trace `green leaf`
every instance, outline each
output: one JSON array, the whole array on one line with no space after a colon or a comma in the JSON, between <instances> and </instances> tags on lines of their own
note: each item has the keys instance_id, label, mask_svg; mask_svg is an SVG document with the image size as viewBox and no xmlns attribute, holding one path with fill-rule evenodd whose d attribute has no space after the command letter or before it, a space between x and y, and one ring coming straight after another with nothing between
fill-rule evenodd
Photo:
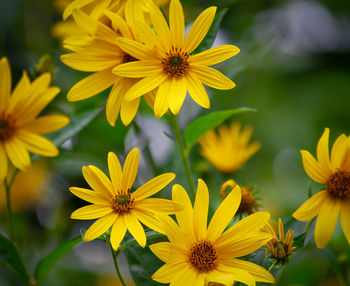
<instances>
[{"instance_id":1,"label":"green leaf","mask_svg":"<svg viewBox=\"0 0 350 286\"><path fill-rule=\"evenodd\" d=\"M30 280L30 276L27 269L26 268L21 257L18 252L16 247L12 242L2 235L0 233L0 263L17 277L23 281L24 283L28 285Z\"/></svg>"},{"instance_id":2,"label":"green leaf","mask_svg":"<svg viewBox=\"0 0 350 286\"><path fill-rule=\"evenodd\" d=\"M216 127L221 124L226 120L234 115L251 111L255 111L255 109L247 108L242 108L227 110L223 111L213 112L207 115L199 117L193 121L188 125L184 131L184 139L186 146L186 154L188 155L191 149L196 142L208 131Z\"/></svg>"},{"instance_id":3,"label":"green leaf","mask_svg":"<svg viewBox=\"0 0 350 286\"><path fill-rule=\"evenodd\" d=\"M300 234L301 235L295 237L293 241L293 246L297 247L298 248L303 248L304 246L306 235L306 233L304 233Z\"/></svg>"},{"instance_id":4,"label":"green leaf","mask_svg":"<svg viewBox=\"0 0 350 286\"><path fill-rule=\"evenodd\" d=\"M201 43L196 49L194 53L194 54L210 49L216 37L218 30L225 15L228 10L228 8L225 8L216 13L214 20L208 32L205 37Z\"/></svg>"},{"instance_id":5,"label":"green leaf","mask_svg":"<svg viewBox=\"0 0 350 286\"><path fill-rule=\"evenodd\" d=\"M79 236L67 242L66 242L58 247L45 257L40 260L36 267L35 272L35 277L39 282L43 280L46 275L62 257L68 253L76 246L83 241L81 236Z\"/></svg>"}]
</instances>

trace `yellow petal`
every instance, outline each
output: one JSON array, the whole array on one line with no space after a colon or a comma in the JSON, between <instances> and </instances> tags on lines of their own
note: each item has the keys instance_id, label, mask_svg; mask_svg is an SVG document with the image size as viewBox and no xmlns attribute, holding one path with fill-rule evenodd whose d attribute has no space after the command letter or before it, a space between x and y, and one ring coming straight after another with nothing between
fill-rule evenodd
<instances>
[{"instance_id":1,"label":"yellow petal","mask_svg":"<svg viewBox=\"0 0 350 286\"><path fill-rule=\"evenodd\" d=\"M309 152L305 150L301 150L300 152L301 152L304 169L308 176L315 181L319 183L325 184L328 180L331 173L326 171L313 157Z\"/></svg>"},{"instance_id":2,"label":"yellow petal","mask_svg":"<svg viewBox=\"0 0 350 286\"><path fill-rule=\"evenodd\" d=\"M343 134L338 137L333 145L331 153L331 164L333 171L342 167L342 164L346 156L346 153L348 149L348 143L347 136L344 134Z\"/></svg>"},{"instance_id":3,"label":"yellow petal","mask_svg":"<svg viewBox=\"0 0 350 286\"><path fill-rule=\"evenodd\" d=\"M169 107L169 103L172 87L171 89L172 84L172 80L171 79L167 79L159 86L154 105L154 112L156 117L159 118L163 116L167 111Z\"/></svg>"},{"instance_id":4,"label":"yellow petal","mask_svg":"<svg viewBox=\"0 0 350 286\"><path fill-rule=\"evenodd\" d=\"M163 283L168 283L179 273L183 271L185 264L186 266L185 262L179 262L177 263L167 263L159 268L152 276L152 279L158 282ZM151 250L152 250L153 245L150 246ZM204 282L200 285L204 285Z\"/></svg>"},{"instance_id":5,"label":"yellow petal","mask_svg":"<svg viewBox=\"0 0 350 286\"><path fill-rule=\"evenodd\" d=\"M206 85L217 89L225 90L234 88L236 86L235 83L225 76L220 72L212 68L208 67L200 66L196 66L192 65L191 68L191 73L192 73L202 82Z\"/></svg>"},{"instance_id":6,"label":"yellow petal","mask_svg":"<svg viewBox=\"0 0 350 286\"><path fill-rule=\"evenodd\" d=\"M150 60L141 60L143 61L138 61L130 62L119 65L114 68L112 72L116 75L124 77L135 78L140 78L153 75L153 74L157 73L162 72L162 68L158 61Z\"/></svg>"},{"instance_id":7,"label":"yellow petal","mask_svg":"<svg viewBox=\"0 0 350 286\"><path fill-rule=\"evenodd\" d=\"M153 51L149 49L144 45L131 39L120 37L116 39L116 41L117 45L126 53L137 59L144 60L154 57L154 53Z\"/></svg>"},{"instance_id":8,"label":"yellow petal","mask_svg":"<svg viewBox=\"0 0 350 286\"><path fill-rule=\"evenodd\" d=\"M140 102L140 98L136 98L135 100L129 101L125 101L125 99L122 103L121 110L121 115L120 113L121 119L122 121L125 126L128 126L134 118L138 110Z\"/></svg>"},{"instance_id":9,"label":"yellow petal","mask_svg":"<svg viewBox=\"0 0 350 286\"><path fill-rule=\"evenodd\" d=\"M160 242L150 245L150 247L151 251L161 260L165 262L172 256L174 251L173 250L172 244L171 244L168 242Z\"/></svg>"},{"instance_id":10,"label":"yellow petal","mask_svg":"<svg viewBox=\"0 0 350 286\"><path fill-rule=\"evenodd\" d=\"M317 145L317 158L321 168L325 170L325 172L330 173L331 171L330 161L329 156L329 145L328 147L329 141L329 128L325 128L325 130L320 139Z\"/></svg>"},{"instance_id":11,"label":"yellow petal","mask_svg":"<svg viewBox=\"0 0 350 286\"><path fill-rule=\"evenodd\" d=\"M109 181L99 175L103 172L101 171L97 173L96 170L99 168L92 168L93 166L89 165L91 166L84 166L82 169L83 175L88 184L92 187L91 188L104 197L108 200L114 197L113 187L112 186L110 181Z\"/></svg>"},{"instance_id":12,"label":"yellow petal","mask_svg":"<svg viewBox=\"0 0 350 286\"><path fill-rule=\"evenodd\" d=\"M170 30L172 39L172 43L174 46L181 47L183 43L184 39L184 34L185 30L184 23L185 22L184 17L183 9L181 4L179 0L172 0L170 3L169 18Z\"/></svg>"},{"instance_id":13,"label":"yellow petal","mask_svg":"<svg viewBox=\"0 0 350 286\"><path fill-rule=\"evenodd\" d=\"M120 78L116 80L109 95L106 106L106 116L108 121L111 126L115 126L115 123L118 117L121 106L123 100L124 92L124 88L126 84L126 81Z\"/></svg>"},{"instance_id":14,"label":"yellow petal","mask_svg":"<svg viewBox=\"0 0 350 286\"><path fill-rule=\"evenodd\" d=\"M174 221L173 219L168 216L159 216L157 217L161 224L161 229L163 229L165 234L166 234L170 242L175 245L178 249L186 249L188 241L188 236L189 234L183 231L181 225L181 230L179 227ZM185 233L186 235L183 234Z\"/></svg>"},{"instance_id":15,"label":"yellow petal","mask_svg":"<svg viewBox=\"0 0 350 286\"><path fill-rule=\"evenodd\" d=\"M118 216L112 227L110 240L111 242L111 244L114 250L116 250L118 249L120 244L124 237L127 229L124 221L123 216Z\"/></svg>"},{"instance_id":16,"label":"yellow petal","mask_svg":"<svg viewBox=\"0 0 350 286\"><path fill-rule=\"evenodd\" d=\"M235 46L231 45L221 45L223 46L216 47L199 53L194 55L190 56L188 60L190 64L190 65L209 66L217 64L229 58L234 56L240 52L239 48Z\"/></svg>"},{"instance_id":17,"label":"yellow petal","mask_svg":"<svg viewBox=\"0 0 350 286\"><path fill-rule=\"evenodd\" d=\"M75 195L80 198L88 202L95 204L110 206L111 205L111 201L107 200L103 197L102 198L99 194L92 190L76 187L71 187L69 190Z\"/></svg>"},{"instance_id":18,"label":"yellow petal","mask_svg":"<svg viewBox=\"0 0 350 286\"><path fill-rule=\"evenodd\" d=\"M132 235L142 248L146 246L146 236L143 228L141 224L138 220L136 216L132 213L128 213L123 216L125 224L127 228Z\"/></svg>"},{"instance_id":19,"label":"yellow petal","mask_svg":"<svg viewBox=\"0 0 350 286\"><path fill-rule=\"evenodd\" d=\"M318 215L322 206L326 201L328 196L327 191L322 191L314 195L304 203L294 212L292 216L296 219L302 221L307 221Z\"/></svg>"},{"instance_id":20,"label":"yellow petal","mask_svg":"<svg viewBox=\"0 0 350 286\"><path fill-rule=\"evenodd\" d=\"M143 42L149 47L151 48L158 42L158 38L155 33L149 26L144 24L145 23L138 22L134 22L133 25L135 31L139 39Z\"/></svg>"},{"instance_id":21,"label":"yellow petal","mask_svg":"<svg viewBox=\"0 0 350 286\"><path fill-rule=\"evenodd\" d=\"M330 240L335 229L339 214L341 204L341 200L333 198L328 196L325 200L320 209L315 228L315 241L318 248L323 248L327 245Z\"/></svg>"},{"instance_id":22,"label":"yellow petal","mask_svg":"<svg viewBox=\"0 0 350 286\"><path fill-rule=\"evenodd\" d=\"M132 187L138 172L139 156L139 152L137 148L133 148L128 154L124 164L122 178L122 189L125 190L130 190Z\"/></svg>"},{"instance_id":23,"label":"yellow petal","mask_svg":"<svg viewBox=\"0 0 350 286\"><path fill-rule=\"evenodd\" d=\"M100 218L105 216L113 212L113 209L110 207L98 205L89 205L80 208L75 211L71 214L71 219L88 220Z\"/></svg>"},{"instance_id":24,"label":"yellow petal","mask_svg":"<svg viewBox=\"0 0 350 286\"><path fill-rule=\"evenodd\" d=\"M133 37L131 33L130 29L128 25L123 18L109 10L105 10L104 12L107 17L112 21L112 26L115 31L117 31L119 30L123 37L129 38L130 39Z\"/></svg>"},{"instance_id":25,"label":"yellow petal","mask_svg":"<svg viewBox=\"0 0 350 286\"><path fill-rule=\"evenodd\" d=\"M23 74L20 80L14 89L11 96L11 100L8 105L7 111L9 112L7 113L12 113L14 109L23 98L23 94L29 93L30 91L28 92L31 83L30 82L28 75L26 71L23 71Z\"/></svg>"},{"instance_id":26,"label":"yellow petal","mask_svg":"<svg viewBox=\"0 0 350 286\"><path fill-rule=\"evenodd\" d=\"M149 10L152 22L159 38L159 41L158 39L159 44L163 46L163 48L169 47L171 45L169 28L165 18L159 8L154 5L150 5L150 9Z\"/></svg>"},{"instance_id":27,"label":"yellow petal","mask_svg":"<svg viewBox=\"0 0 350 286\"><path fill-rule=\"evenodd\" d=\"M172 201L166 199L156 198L148 198L143 200L135 202L135 208L138 209L143 209L148 210L155 213L171 214L180 209L181 209L181 204L176 203Z\"/></svg>"},{"instance_id":28,"label":"yellow petal","mask_svg":"<svg viewBox=\"0 0 350 286\"><path fill-rule=\"evenodd\" d=\"M223 273L231 274L234 281L237 281L242 282L248 285L249 286L254 286L256 285L255 281L253 277L248 271L238 268L231 266L231 264L227 261L225 261L218 265L217 270L218 270ZM214 280L215 278L213 274L215 273L212 274L213 278Z\"/></svg>"},{"instance_id":29,"label":"yellow petal","mask_svg":"<svg viewBox=\"0 0 350 286\"><path fill-rule=\"evenodd\" d=\"M136 216L139 221L151 229L163 234L165 234L165 232L163 228L162 230L162 226L159 220L157 219L158 215L157 213L157 217L153 212L147 210L135 208L135 209L132 210L132 213Z\"/></svg>"},{"instance_id":30,"label":"yellow petal","mask_svg":"<svg viewBox=\"0 0 350 286\"><path fill-rule=\"evenodd\" d=\"M10 96L12 84L11 77L11 72L10 68L9 63L6 57L2 57L0 61L0 111L4 110L7 106Z\"/></svg>"},{"instance_id":31,"label":"yellow petal","mask_svg":"<svg viewBox=\"0 0 350 286\"><path fill-rule=\"evenodd\" d=\"M22 141L30 152L43 156L53 157L58 155L59 153L58 149L57 148L51 141L44 137L36 134L34 133L27 132L23 130L19 130L16 134L16 137Z\"/></svg>"},{"instance_id":32,"label":"yellow petal","mask_svg":"<svg viewBox=\"0 0 350 286\"><path fill-rule=\"evenodd\" d=\"M200 44L207 33L214 19L216 11L216 7L209 7L200 14L195 21L187 35L184 42L184 46L183 49L187 51L188 55L189 54L196 49L199 44Z\"/></svg>"},{"instance_id":33,"label":"yellow petal","mask_svg":"<svg viewBox=\"0 0 350 286\"><path fill-rule=\"evenodd\" d=\"M2 182L5 178L7 174L8 168L8 161L7 157L6 152L5 150L2 142L0 142L0 163L1 161L0 168L0 182Z\"/></svg>"},{"instance_id":34,"label":"yellow petal","mask_svg":"<svg viewBox=\"0 0 350 286\"><path fill-rule=\"evenodd\" d=\"M69 123L69 119L67 116L61 115L45 115L47 116L42 116L31 121L24 125L23 128L27 131L34 133L40 134L44 134L48 133L53 132L64 127Z\"/></svg>"},{"instance_id":35,"label":"yellow petal","mask_svg":"<svg viewBox=\"0 0 350 286\"><path fill-rule=\"evenodd\" d=\"M200 179L198 179L198 186L194 205L193 214L193 223L195 227L195 232L197 241L198 240L204 240L207 232L207 222L209 203L209 194L208 189L204 181Z\"/></svg>"},{"instance_id":36,"label":"yellow petal","mask_svg":"<svg viewBox=\"0 0 350 286\"><path fill-rule=\"evenodd\" d=\"M169 285L195 285L195 280L197 280L197 276L198 274L194 271L193 270L193 266L188 263L189 264L185 264L181 272L177 272L175 276L171 281L171 284Z\"/></svg>"},{"instance_id":37,"label":"yellow petal","mask_svg":"<svg viewBox=\"0 0 350 286\"><path fill-rule=\"evenodd\" d=\"M208 240L214 241L220 236L236 212L240 204L241 200L241 188L237 185L228 195L223 201L215 212L212 218L208 228Z\"/></svg>"},{"instance_id":38,"label":"yellow petal","mask_svg":"<svg viewBox=\"0 0 350 286\"><path fill-rule=\"evenodd\" d=\"M111 180L113 185L115 189L115 191L117 191L122 189L122 170L120 162L117 156L113 152L109 152L108 155L108 167L110 175Z\"/></svg>"},{"instance_id":39,"label":"yellow petal","mask_svg":"<svg viewBox=\"0 0 350 286\"><path fill-rule=\"evenodd\" d=\"M89 98L101 92L111 86L118 77L112 73L111 69L106 70L100 71L92 74L75 84L68 93L67 98L70 101L77 101Z\"/></svg>"},{"instance_id":40,"label":"yellow petal","mask_svg":"<svg viewBox=\"0 0 350 286\"><path fill-rule=\"evenodd\" d=\"M85 6L94 1L95 0L76 0L69 3L64 11L63 16L63 20L66 20L72 13L74 9L79 9Z\"/></svg>"},{"instance_id":41,"label":"yellow petal","mask_svg":"<svg viewBox=\"0 0 350 286\"><path fill-rule=\"evenodd\" d=\"M185 99L187 91L186 81L182 77L180 78L174 78L173 77L170 91L169 106L170 109L173 114L177 115L179 112Z\"/></svg>"},{"instance_id":42,"label":"yellow petal","mask_svg":"<svg viewBox=\"0 0 350 286\"><path fill-rule=\"evenodd\" d=\"M154 194L158 192L166 186L175 178L175 174L173 173L165 173L154 178L147 182L142 186L137 189L132 195L136 202L137 201L142 200L153 195Z\"/></svg>"},{"instance_id":43,"label":"yellow petal","mask_svg":"<svg viewBox=\"0 0 350 286\"><path fill-rule=\"evenodd\" d=\"M205 108L210 108L210 103L208 95L201 82L198 78L189 74L184 77L186 81L187 88L190 95L195 102L201 106Z\"/></svg>"},{"instance_id":44,"label":"yellow petal","mask_svg":"<svg viewBox=\"0 0 350 286\"><path fill-rule=\"evenodd\" d=\"M342 228L345 236L348 242L349 246L350 246L350 205L350 200L348 199L344 199L342 202L342 203L340 211L340 219Z\"/></svg>"},{"instance_id":45,"label":"yellow petal","mask_svg":"<svg viewBox=\"0 0 350 286\"><path fill-rule=\"evenodd\" d=\"M118 215L114 212L111 213L95 221L85 233L83 238L85 242L91 241L92 240L105 233L111 226L115 221Z\"/></svg>"},{"instance_id":46,"label":"yellow petal","mask_svg":"<svg viewBox=\"0 0 350 286\"><path fill-rule=\"evenodd\" d=\"M31 164L29 154L26 148L24 143L15 137L12 137L11 139L4 142L4 146L9 159L12 163L14 166L23 171L26 171L27 169L30 165Z\"/></svg>"}]
</instances>

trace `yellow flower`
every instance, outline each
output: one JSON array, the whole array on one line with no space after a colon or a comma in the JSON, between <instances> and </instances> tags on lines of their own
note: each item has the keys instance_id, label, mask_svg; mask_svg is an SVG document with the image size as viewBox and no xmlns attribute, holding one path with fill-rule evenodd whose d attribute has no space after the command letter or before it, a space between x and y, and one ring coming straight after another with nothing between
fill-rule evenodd
<instances>
[{"instance_id":1,"label":"yellow flower","mask_svg":"<svg viewBox=\"0 0 350 286\"><path fill-rule=\"evenodd\" d=\"M237 47L230 45L224 45L193 55L192 53L202 41L212 24L216 11L216 7L207 8L197 19L184 40L184 33L185 29L183 9L179 0L171 0L170 7L169 27L161 11L154 4L150 8L150 14L155 31L145 24L134 22L135 30L146 45L124 38L116 39L119 46L127 53L140 60L118 66L112 70L117 75L132 78L143 78L139 82L132 86L125 95L126 100L134 100L148 92L158 88L154 106L155 115L159 118L170 108L172 113L177 114L182 106L187 90L194 101L204 108L210 108L209 97L202 83L211 87L219 89L231 89L236 85L228 78L218 71L207 66L215 65L235 55L240 51Z\"/></svg>"},{"instance_id":2,"label":"yellow flower","mask_svg":"<svg viewBox=\"0 0 350 286\"><path fill-rule=\"evenodd\" d=\"M94 166L84 166L82 170L85 179L93 190L75 187L71 187L70 191L75 195L82 199L92 203L92 205L85 206L73 212L70 218L84 220L99 219L84 233L84 241L87 242L92 240L103 234L112 226L110 239L112 247L117 250L127 230L133 235L138 243L143 247L146 245L146 238L144 230L140 222L153 229L159 232L163 233L155 214L165 215L173 213L179 208L179 204L173 202L165 199L155 198L148 198L152 195L158 192L167 185L175 178L175 174L171 173L166 173L156 177L149 181L132 193L130 193L133 184L137 174L139 159L139 153L136 147L128 153L123 170L117 157L112 151L108 155L108 166L111 180L101 170Z\"/></svg>"},{"instance_id":3,"label":"yellow flower","mask_svg":"<svg viewBox=\"0 0 350 286\"><path fill-rule=\"evenodd\" d=\"M47 115L37 118L41 112L53 99L61 90L57 87L49 87L51 80L51 74L45 73L31 83L25 71L20 81L11 94L11 73L9 64L7 58L3 57L0 62L0 181L4 180L6 176L8 168L8 159L17 168L24 171L29 167L31 163L28 151L43 156L57 156L59 152L56 146L50 140L40 135L58 130L68 124L69 120L66 116L58 115Z\"/></svg>"},{"instance_id":4,"label":"yellow flower","mask_svg":"<svg viewBox=\"0 0 350 286\"><path fill-rule=\"evenodd\" d=\"M122 63L130 62L137 60L120 49L115 40L118 37L134 38L133 33L126 21L116 14L110 11L106 10L106 14L109 18L111 22L111 26L102 23L82 12L78 10L73 10L73 16L76 22L81 28L85 30L88 36L79 39L73 38L67 39L64 43L64 47L74 52L60 57L65 64L74 69L94 73L75 84L68 93L67 97L69 101L77 101L85 99L95 95L101 92L111 86L113 86L107 101L106 112L107 120L113 127L120 112L122 122L127 125L132 121L135 116L139 106L140 98L130 101L125 101L125 94L130 87L140 80L120 77L112 73L112 69ZM151 93L145 97L151 106L153 101Z\"/></svg>"},{"instance_id":5,"label":"yellow flower","mask_svg":"<svg viewBox=\"0 0 350 286\"><path fill-rule=\"evenodd\" d=\"M188 285L203 286L210 282L215 282L233 286L234 281L239 281L254 286L256 281L272 283L274 279L269 272L260 266L237 258L247 255L255 251L272 238L270 234L259 231L270 217L268 212L260 212L251 215L224 231L238 209L241 198L241 192L238 186L228 195L215 212L208 227L207 222L209 202L209 194L206 184L199 179L195 202L193 208L186 191L179 185L174 185L172 195L174 201L184 205L184 209L176 213L177 223L169 217L161 218L169 242L163 242L150 245L151 252L166 263L152 275L152 279L162 283L170 283L170 285Z\"/></svg>"},{"instance_id":6,"label":"yellow flower","mask_svg":"<svg viewBox=\"0 0 350 286\"><path fill-rule=\"evenodd\" d=\"M237 211L237 214L245 214L250 215L257 211L259 206L254 196L253 191L249 188L242 186L241 189L241 196L242 194L241 202ZM224 200L227 196L227 188L233 189L237 184L234 180L230 179L223 183L220 189L220 194Z\"/></svg>"},{"instance_id":7,"label":"yellow flower","mask_svg":"<svg viewBox=\"0 0 350 286\"><path fill-rule=\"evenodd\" d=\"M274 230L270 224L266 222L266 225L267 231L273 235L273 238L267 243L266 248L271 255L276 259L281 262L284 263L296 248L297 247L293 247L293 239L294 233L293 231L289 229L285 237L284 233L284 229L283 224L280 218L279 217L278 225L279 235L279 239L277 236Z\"/></svg>"},{"instance_id":8,"label":"yellow flower","mask_svg":"<svg viewBox=\"0 0 350 286\"><path fill-rule=\"evenodd\" d=\"M318 248L324 248L330 240L335 228L339 214L343 231L348 242L350 245L350 151L350 138L343 134L337 138L332 148L330 158L329 155L329 129L326 128L317 145L317 161L307 150L301 150L304 169L308 176L316 182L325 185L325 189L314 195L309 199L293 213L293 217L301 221L307 221L318 215L315 228L315 241Z\"/></svg>"},{"instance_id":9,"label":"yellow flower","mask_svg":"<svg viewBox=\"0 0 350 286\"><path fill-rule=\"evenodd\" d=\"M213 130L208 131L200 140L199 143L201 147L200 151L201 155L209 161L219 170L226 173L233 172L237 170L254 154L260 149L260 144L257 142L249 143L253 131L251 127L246 127L241 131L241 126L239 122L234 122L229 127L224 125L220 126L217 133Z\"/></svg>"}]
</instances>

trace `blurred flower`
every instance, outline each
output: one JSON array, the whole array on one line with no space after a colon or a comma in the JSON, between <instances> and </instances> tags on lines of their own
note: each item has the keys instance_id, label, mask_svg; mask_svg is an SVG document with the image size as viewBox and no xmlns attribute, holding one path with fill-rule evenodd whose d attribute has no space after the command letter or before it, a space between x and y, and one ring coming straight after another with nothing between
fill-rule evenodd
<instances>
[{"instance_id":1,"label":"blurred flower","mask_svg":"<svg viewBox=\"0 0 350 286\"><path fill-rule=\"evenodd\" d=\"M331 155L329 159L329 128L326 128L317 145L317 161L307 150L301 150L304 169L310 178L319 183L324 184L326 189L314 195L309 199L293 213L293 217L301 221L307 221L318 215L315 228L315 241L318 248L324 248L330 240L335 228L339 214L343 231L348 242L350 245L350 151L350 138L343 134L337 138L332 148Z\"/></svg>"},{"instance_id":2,"label":"blurred flower","mask_svg":"<svg viewBox=\"0 0 350 286\"><path fill-rule=\"evenodd\" d=\"M256 281L272 283L274 279L269 272L260 266L253 263L235 258L247 255L255 251L271 239L271 235L260 231L270 216L267 212L256 213L246 218L224 231L239 207L241 196L240 186L236 186L220 205L214 214L207 228L207 222L209 202L209 194L206 184L199 179L195 202L193 207L186 191L179 185L174 185L172 195L174 201L184 205L184 209L176 214L177 223L169 217L162 217L163 226L170 242L163 242L150 245L151 251L159 258L166 263L152 275L152 279L162 283L169 283L173 285L194 285L203 286L210 282L215 282L233 286L234 281L239 281L254 286Z\"/></svg>"},{"instance_id":3,"label":"blurred flower","mask_svg":"<svg viewBox=\"0 0 350 286\"><path fill-rule=\"evenodd\" d=\"M47 115L37 118L40 113L53 99L61 90L57 87L49 87L51 80L51 75L48 73L43 74L31 83L25 71L20 81L11 94L11 73L9 64L7 58L3 57L0 62L0 181L5 179L8 169L8 159L17 168L23 171L27 170L31 163L28 151L42 156L57 156L59 152L56 146L50 140L40 135L58 130L68 124L69 120L66 116L60 115Z\"/></svg>"},{"instance_id":4,"label":"blurred flower","mask_svg":"<svg viewBox=\"0 0 350 286\"><path fill-rule=\"evenodd\" d=\"M251 189L241 186L241 196L242 194L241 202L237 211L237 214L245 214L250 215L257 211L258 209L258 204L254 195ZM230 179L223 183L220 189L220 195L221 195L223 199L225 199L229 193L227 193L227 190L228 186L230 190L229 192L237 186L237 184L234 180Z\"/></svg>"},{"instance_id":5,"label":"blurred flower","mask_svg":"<svg viewBox=\"0 0 350 286\"><path fill-rule=\"evenodd\" d=\"M277 236L274 230L271 225L267 222L266 224L267 232L272 233L273 237L265 246L267 247L266 248L273 258L277 259L278 261L283 263L287 261L288 258L296 248L297 247L293 247L293 239L294 233L290 228L287 232L286 236L284 236L284 231L283 224L280 218L279 217L278 225L279 235L279 239Z\"/></svg>"},{"instance_id":6,"label":"blurred flower","mask_svg":"<svg viewBox=\"0 0 350 286\"><path fill-rule=\"evenodd\" d=\"M118 15L110 11L105 12L111 22L111 27L104 24L98 21L92 17L79 10L73 10L73 16L76 22L88 35L79 40L75 38L66 39L63 46L74 53L62 55L61 59L65 64L74 69L94 73L75 84L68 93L67 97L69 101L79 101L93 96L101 92L111 86L113 86L108 98L106 109L106 115L109 123L114 126L120 112L121 119L124 125L128 125L132 121L135 116L139 106L140 98L129 101L125 101L125 94L132 85L140 80L126 78L118 76L112 73L113 68L123 63L137 61L134 57L120 49L114 39L122 37L134 39L134 34L127 22ZM153 104L153 95L150 93L144 96L151 107Z\"/></svg>"},{"instance_id":7,"label":"blurred flower","mask_svg":"<svg viewBox=\"0 0 350 286\"><path fill-rule=\"evenodd\" d=\"M70 191L75 195L82 199L92 203L92 205L85 206L73 212L70 218L83 220L98 219L84 234L84 241L87 242L92 240L103 234L112 226L110 239L112 247L117 250L127 230L133 235L138 243L143 247L146 245L146 236L143 228L140 222L157 231L163 233L155 214L163 214L165 215L173 213L180 207L178 204L168 200L159 198L150 198L148 197L158 192L166 186L175 178L175 174L171 173L165 173L154 178L146 183L131 194L130 191L135 180L137 174L139 159L139 153L137 148L133 148L129 153L126 159L123 170L117 157L112 151L108 155L108 166L111 180L99 169L94 166L84 166L82 170L85 179L93 190L75 187L71 187Z\"/></svg>"},{"instance_id":8,"label":"blurred flower","mask_svg":"<svg viewBox=\"0 0 350 286\"><path fill-rule=\"evenodd\" d=\"M229 127L224 125L220 126L218 130L218 134L213 130L208 131L200 140L199 143L201 147L200 151L201 155L209 161L219 170L226 173L233 172L237 170L254 154L260 149L260 143L257 142L249 143L253 130L249 127L245 127L241 132L241 124L237 122L233 122Z\"/></svg>"},{"instance_id":9,"label":"blurred flower","mask_svg":"<svg viewBox=\"0 0 350 286\"><path fill-rule=\"evenodd\" d=\"M47 167L45 162L38 160L31 165L26 172L20 171L15 177L10 190L11 204L13 211L17 212L37 205L40 200L45 194L45 188L48 184L51 178L47 171ZM0 184L0 209L6 209L5 187L4 182ZM14 167L10 169L7 175L7 181L10 181L12 177L15 170Z\"/></svg>"},{"instance_id":10,"label":"blurred flower","mask_svg":"<svg viewBox=\"0 0 350 286\"><path fill-rule=\"evenodd\" d=\"M201 42L207 33L214 19L216 7L211 7L201 13L184 40L184 17L182 5L178 0L171 0L170 5L169 27L161 11L154 5L150 6L150 15L155 31L145 24L135 23L135 29L146 45L124 38L120 38L116 40L120 47L127 53L140 60L120 65L113 69L113 73L127 78L144 78L128 90L125 96L126 100L134 100L148 92L158 88L154 106L155 116L159 118L170 109L172 113L178 114L185 98L187 90L195 102L206 109L210 107L209 97L202 83L217 89L231 89L236 85L228 78L218 71L209 67L225 60L237 54L240 50L232 45L225 45L202 52L195 55L191 55Z\"/></svg>"},{"instance_id":11,"label":"blurred flower","mask_svg":"<svg viewBox=\"0 0 350 286\"><path fill-rule=\"evenodd\" d=\"M111 277L104 275L99 279L97 286L122 286L122 284L119 279L120 278L112 277L111 275ZM127 286L135 286L136 284L132 281L131 277L123 277Z\"/></svg>"}]
</instances>

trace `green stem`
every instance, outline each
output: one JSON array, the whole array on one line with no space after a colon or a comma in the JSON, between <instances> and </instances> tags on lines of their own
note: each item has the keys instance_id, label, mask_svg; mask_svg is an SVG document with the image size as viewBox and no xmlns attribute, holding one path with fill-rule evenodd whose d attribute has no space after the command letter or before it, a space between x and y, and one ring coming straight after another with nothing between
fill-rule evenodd
<instances>
[{"instance_id":1,"label":"green stem","mask_svg":"<svg viewBox=\"0 0 350 286\"><path fill-rule=\"evenodd\" d=\"M191 195L194 200L195 197L195 190L194 185L192 180L192 176L189 163L187 157L185 153L185 150L183 140L179 126L175 115L170 115L171 121L175 134L178 144L182 159L183 164L185 169L187 179L190 190Z\"/></svg>"},{"instance_id":2,"label":"green stem","mask_svg":"<svg viewBox=\"0 0 350 286\"><path fill-rule=\"evenodd\" d=\"M120 271L117 258L120 252L119 249L116 253L112 247L110 243L110 248L112 255L116 271L119 278L123 286L126 286L126 284L124 280Z\"/></svg>"},{"instance_id":3,"label":"green stem","mask_svg":"<svg viewBox=\"0 0 350 286\"><path fill-rule=\"evenodd\" d=\"M272 272L277 264L278 264L278 262L276 259L271 266L270 266L268 270L271 274Z\"/></svg>"}]
</instances>

